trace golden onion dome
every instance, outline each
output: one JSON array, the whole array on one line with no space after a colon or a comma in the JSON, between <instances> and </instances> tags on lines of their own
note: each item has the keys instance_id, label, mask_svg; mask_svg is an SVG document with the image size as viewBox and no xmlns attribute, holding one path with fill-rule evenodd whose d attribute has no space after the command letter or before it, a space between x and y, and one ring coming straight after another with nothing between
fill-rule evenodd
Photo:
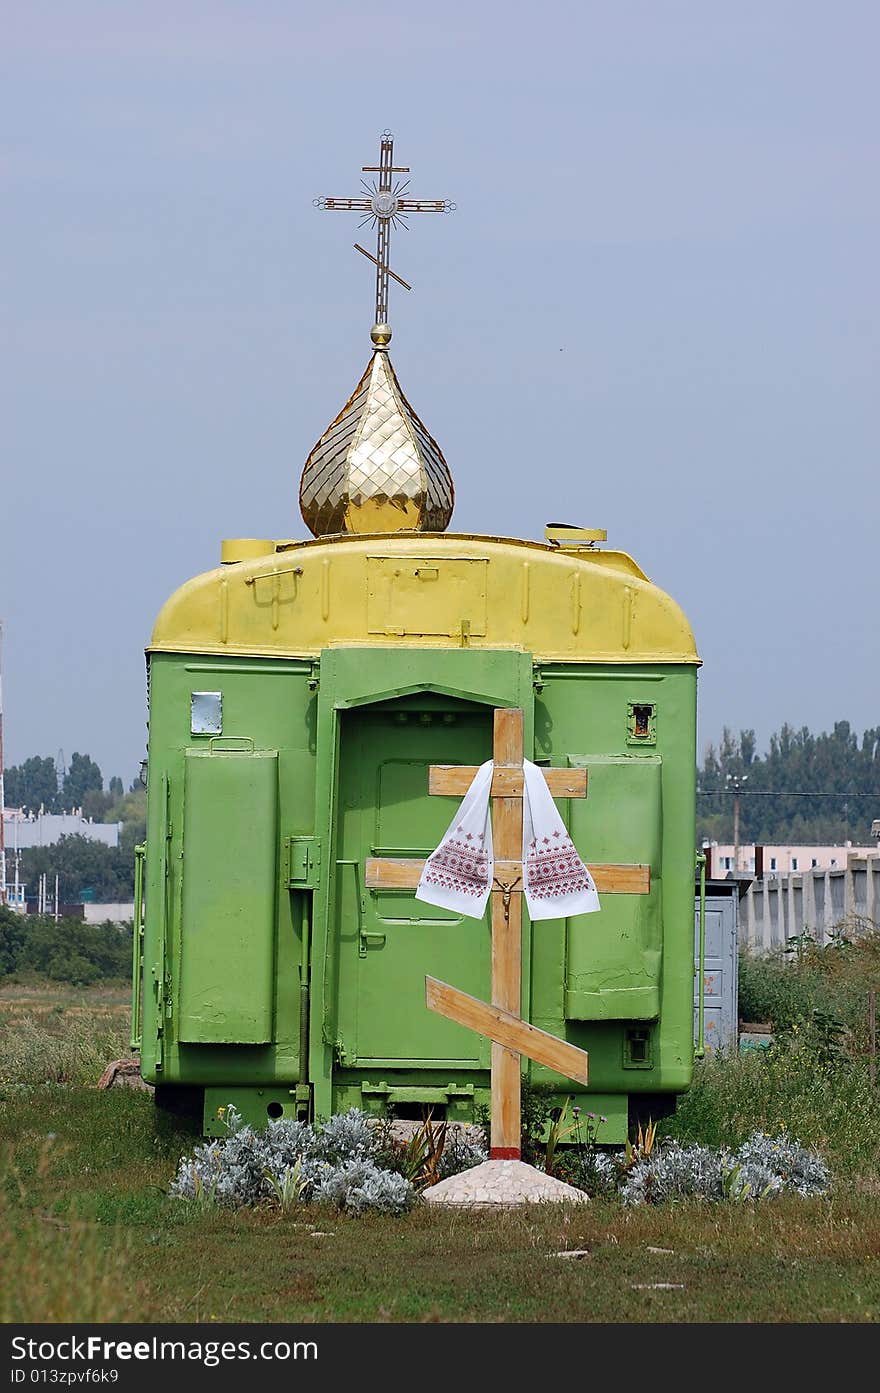
<instances>
[{"instance_id":1,"label":"golden onion dome","mask_svg":"<svg viewBox=\"0 0 880 1393\"><path fill-rule=\"evenodd\" d=\"M453 512L454 484L442 451L404 396L387 351L392 332L387 324L376 324L370 334L375 347L368 365L346 404L312 449L305 464L300 487L300 508L305 522L315 536L407 531L441 532L447 528Z\"/></svg>"}]
</instances>

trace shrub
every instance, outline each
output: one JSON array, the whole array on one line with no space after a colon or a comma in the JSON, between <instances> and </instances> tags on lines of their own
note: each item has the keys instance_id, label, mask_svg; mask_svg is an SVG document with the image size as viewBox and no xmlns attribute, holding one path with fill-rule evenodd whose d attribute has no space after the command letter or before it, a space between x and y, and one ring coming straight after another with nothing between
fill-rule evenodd
<instances>
[{"instance_id":1,"label":"shrub","mask_svg":"<svg viewBox=\"0 0 880 1393\"><path fill-rule=\"evenodd\" d=\"M49 916L22 916L0 906L0 976L16 974L36 974L77 985L89 985L99 980L125 978L130 974L132 949L131 928L124 928L110 922L92 925L77 919L61 919L57 922Z\"/></svg>"},{"instance_id":2,"label":"shrub","mask_svg":"<svg viewBox=\"0 0 880 1393\"><path fill-rule=\"evenodd\" d=\"M784 1133L775 1137L770 1137L759 1131L754 1133L738 1150L736 1158L753 1193L757 1195L766 1190L791 1190L803 1196L826 1193L830 1182L828 1167L815 1151L808 1150Z\"/></svg>"},{"instance_id":3,"label":"shrub","mask_svg":"<svg viewBox=\"0 0 880 1393\"><path fill-rule=\"evenodd\" d=\"M826 1194L830 1183L829 1172L820 1156L787 1136L770 1137L755 1131L736 1152L699 1145L683 1146L675 1141L670 1141L653 1150L649 1156L640 1156L624 1171L620 1191L624 1204L660 1203L689 1198L699 1198L711 1201L732 1200L736 1201L759 1200L788 1190L804 1197Z\"/></svg>"},{"instance_id":4,"label":"shrub","mask_svg":"<svg viewBox=\"0 0 880 1393\"><path fill-rule=\"evenodd\" d=\"M699 1145L684 1147L672 1141L654 1150L651 1155L638 1159L626 1174L620 1189L621 1196L625 1204L658 1203L695 1196L711 1200L720 1200L724 1197L723 1180L725 1157L723 1152Z\"/></svg>"},{"instance_id":5,"label":"shrub","mask_svg":"<svg viewBox=\"0 0 880 1393\"><path fill-rule=\"evenodd\" d=\"M371 1209L384 1213L399 1214L409 1209L415 1197L415 1191L411 1183L398 1173L381 1170L369 1159L358 1158L348 1160L328 1169L316 1187L314 1197L318 1201L334 1203L339 1207L358 1213Z\"/></svg>"},{"instance_id":6,"label":"shrub","mask_svg":"<svg viewBox=\"0 0 880 1393\"><path fill-rule=\"evenodd\" d=\"M481 1138L473 1134L467 1134L458 1129L448 1133L438 1166L438 1176L440 1180L474 1167L488 1160L489 1153Z\"/></svg>"},{"instance_id":7,"label":"shrub","mask_svg":"<svg viewBox=\"0 0 880 1393\"><path fill-rule=\"evenodd\" d=\"M607 1152L592 1146L574 1147L563 1153L559 1161L556 1173L562 1179L593 1196L613 1194L617 1189L620 1173L620 1161Z\"/></svg>"},{"instance_id":8,"label":"shrub","mask_svg":"<svg viewBox=\"0 0 880 1393\"><path fill-rule=\"evenodd\" d=\"M318 1128L317 1141L322 1159L334 1166L346 1161L372 1159L378 1150L379 1142L378 1130L374 1121L366 1114L352 1107L348 1112L332 1116Z\"/></svg>"},{"instance_id":9,"label":"shrub","mask_svg":"<svg viewBox=\"0 0 880 1393\"><path fill-rule=\"evenodd\" d=\"M829 942L821 946L807 933L789 941L788 946L760 954L741 952L739 963L739 1015L742 1020L769 1021L777 1033L801 1032L812 1022L825 1020L842 1026L850 1052L863 1052L867 1045L867 1007L869 990L880 989L880 930L864 923L844 924Z\"/></svg>"},{"instance_id":10,"label":"shrub","mask_svg":"<svg viewBox=\"0 0 880 1393\"><path fill-rule=\"evenodd\" d=\"M380 1168L373 1158L379 1145L379 1129L367 1115L353 1108L315 1127L303 1122L284 1120L273 1121L261 1132L241 1123L240 1115L231 1106L225 1115L229 1136L197 1146L192 1156L181 1159L170 1193L184 1199L233 1207L273 1203L285 1208L296 1202L330 1202L357 1213L372 1209L387 1213L402 1213L412 1205L416 1191L407 1179Z\"/></svg>"},{"instance_id":11,"label":"shrub","mask_svg":"<svg viewBox=\"0 0 880 1393\"><path fill-rule=\"evenodd\" d=\"M546 1152L547 1136L560 1112L557 1091L552 1084L534 1083L524 1078L521 1087L521 1155L524 1162L535 1165L542 1164Z\"/></svg>"}]
</instances>

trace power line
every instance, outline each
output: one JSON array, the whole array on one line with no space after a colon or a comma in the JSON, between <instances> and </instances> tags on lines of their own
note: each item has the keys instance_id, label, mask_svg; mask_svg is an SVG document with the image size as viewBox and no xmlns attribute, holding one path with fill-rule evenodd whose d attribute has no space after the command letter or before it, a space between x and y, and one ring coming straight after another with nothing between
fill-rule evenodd
<instances>
[{"instance_id":1,"label":"power line","mask_svg":"<svg viewBox=\"0 0 880 1393\"><path fill-rule=\"evenodd\" d=\"M754 796L801 797L866 798L880 799L880 794L877 790L863 791L812 791L762 790L741 788L738 792L743 796ZM713 790L704 790L697 788L697 796L734 796L737 791L729 788Z\"/></svg>"}]
</instances>

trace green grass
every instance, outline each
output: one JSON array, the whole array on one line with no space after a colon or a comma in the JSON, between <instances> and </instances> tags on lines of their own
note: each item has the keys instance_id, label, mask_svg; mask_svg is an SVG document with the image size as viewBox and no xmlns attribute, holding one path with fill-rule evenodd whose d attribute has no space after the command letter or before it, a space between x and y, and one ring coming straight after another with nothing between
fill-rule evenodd
<instances>
[{"instance_id":1,"label":"green grass","mask_svg":"<svg viewBox=\"0 0 880 1393\"><path fill-rule=\"evenodd\" d=\"M201 1210L165 1194L179 1155L192 1148L193 1136L156 1120L148 1095L48 1085L18 1090L0 1104L1 1228L8 1235L0 1250L0 1319L5 1321L116 1320L170 1321L693 1321L877 1320L880 1316L880 1199L851 1186L825 1200L779 1199L756 1207L695 1204L627 1211L614 1201L596 1201L580 1208L489 1216L417 1210L405 1218L351 1217L310 1208L289 1214ZM589 1258L570 1261L552 1255L567 1248L589 1248ZM684 1290L633 1290L651 1281L682 1284Z\"/></svg>"},{"instance_id":2,"label":"green grass","mask_svg":"<svg viewBox=\"0 0 880 1393\"><path fill-rule=\"evenodd\" d=\"M612 1199L577 1207L491 1215L457 1214L420 1208L404 1218L352 1217L310 1207L284 1215L269 1210L229 1213L172 1200L166 1193L179 1159L197 1140L177 1122L155 1113L151 1097L124 1089L99 1092L93 1086L107 1060L126 1051L126 1005L121 991L58 992L37 985L0 990L0 1156L0 1321L16 1321L502 1321L875 1321L880 1319L880 1192L875 1119L878 1099L861 1077L824 1076L803 1060L776 1063L754 1056L706 1064L673 1125L680 1136L734 1142L756 1125L785 1123L805 1141L822 1142L841 1180L830 1198L805 1201L790 1197L749 1205L686 1204L626 1211ZM558 1250L588 1248L583 1260L561 1260ZM681 1290L634 1289L652 1283L680 1284ZM30 1022L26 1048L18 1037L21 1021ZM24 1061L32 1083L15 1078Z\"/></svg>"},{"instance_id":3,"label":"green grass","mask_svg":"<svg viewBox=\"0 0 880 1393\"><path fill-rule=\"evenodd\" d=\"M129 1055L130 988L118 983L86 988L63 987L34 979L29 982L5 983L0 989L0 1091L11 1085L54 1083L96 1083L107 1063L114 1059Z\"/></svg>"}]
</instances>

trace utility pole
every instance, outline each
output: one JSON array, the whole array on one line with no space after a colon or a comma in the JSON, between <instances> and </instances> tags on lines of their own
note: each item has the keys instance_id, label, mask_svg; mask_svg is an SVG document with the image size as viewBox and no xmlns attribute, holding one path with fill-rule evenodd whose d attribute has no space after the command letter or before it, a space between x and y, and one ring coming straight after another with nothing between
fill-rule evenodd
<instances>
[{"instance_id":1,"label":"utility pole","mask_svg":"<svg viewBox=\"0 0 880 1393\"><path fill-rule=\"evenodd\" d=\"M13 828L14 848L13 852L14 868L14 904L17 909L21 909L21 904L23 898L20 879L20 853L18 845L18 819L13 820Z\"/></svg>"},{"instance_id":2,"label":"utility pole","mask_svg":"<svg viewBox=\"0 0 880 1393\"><path fill-rule=\"evenodd\" d=\"M748 775L732 774L728 773L726 777L727 788L734 794L734 827L733 831L734 853L734 873L739 870L740 813L740 797L748 780Z\"/></svg>"}]
</instances>

